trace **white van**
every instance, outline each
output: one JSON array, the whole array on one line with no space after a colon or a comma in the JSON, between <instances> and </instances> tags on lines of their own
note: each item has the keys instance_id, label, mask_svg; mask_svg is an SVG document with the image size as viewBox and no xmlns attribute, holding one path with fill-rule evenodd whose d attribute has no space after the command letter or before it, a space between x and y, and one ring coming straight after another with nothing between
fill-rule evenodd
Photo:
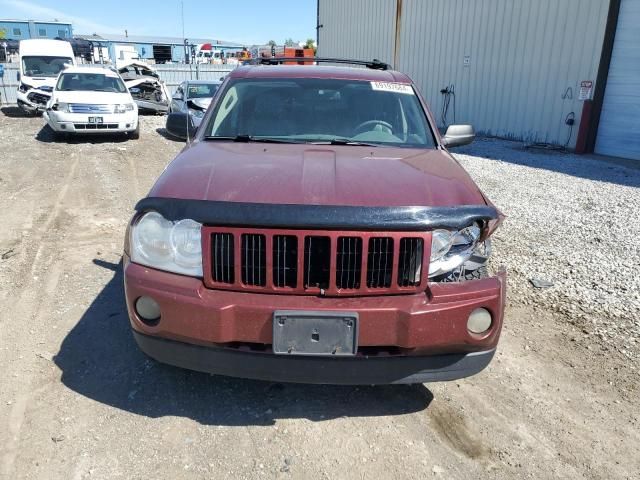
<instances>
[{"instance_id":1,"label":"white van","mask_svg":"<svg viewBox=\"0 0 640 480\"><path fill-rule=\"evenodd\" d=\"M49 100L59 74L67 66L72 66L76 64L71 44L65 41L44 39L31 39L20 41L19 48L19 84L17 92L17 104L25 113L36 114L44 109Z\"/></svg>"}]
</instances>

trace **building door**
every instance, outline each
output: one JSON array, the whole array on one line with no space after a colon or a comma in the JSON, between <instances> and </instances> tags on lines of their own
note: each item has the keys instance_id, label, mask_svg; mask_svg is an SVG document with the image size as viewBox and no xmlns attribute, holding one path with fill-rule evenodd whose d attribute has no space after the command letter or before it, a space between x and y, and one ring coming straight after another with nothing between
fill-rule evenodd
<instances>
[{"instance_id":1,"label":"building door","mask_svg":"<svg viewBox=\"0 0 640 480\"><path fill-rule=\"evenodd\" d=\"M640 160L640 0L622 0L621 4L611 60L595 147L595 153L636 160Z\"/></svg>"},{"instance_id":2,"label":"building door","mask_svg":"<svg viewBox=\"0 0 640 480\"><path fill-rule=\"evenodd\" d=\"M156 63L160 64L169 63L172 61L172 50L171 45L157 45L155 44L152 46L153 50L153 57Z\"/></svg>"}]
</instances>

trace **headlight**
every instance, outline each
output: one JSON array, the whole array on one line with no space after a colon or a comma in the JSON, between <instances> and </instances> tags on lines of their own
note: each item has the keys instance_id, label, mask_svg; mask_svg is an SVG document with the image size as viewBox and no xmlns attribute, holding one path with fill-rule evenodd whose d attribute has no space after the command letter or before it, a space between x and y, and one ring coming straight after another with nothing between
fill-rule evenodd
<instances>
[{"instance_id":1,"label":"headlight","mask_svg":"<svg viewBox=\"0 0 640 480\"><path fill-rule=\"evenodd\" d=\"M189 219L172 222L167 220L157 212L147 212L131 228L131 240L130 244L131 258L133 262L159 269L191 276L202 277L201 224Z\"/></svg>"},{"instance_id":2,"label":"headlight","mask_svg":"<svg viewBox=\"0 0 640 480\"><path fill-rule=\"evenodd\" d=\"M55 111L65 112L69 113L69 104L64 102L54 102L51 108Z\"/></svg>"},{"instance_id":3,"label":"headlight","mask_svg":"<svg viewBox=\"0 0 640 480\"><path fill-rule=\"evenodd\" d=\"M458 267L470 258L479 241L481 234L480 226L476 223L459 231L437 230L433 231L432 236L432 244L429 271L429 278L435 277L451 271Z\"/></svg>"},{"instance_id":4,"label":"headlight","mask_svg":"<svg viewBox=\"0 0 640 480\"><path fill-rule=\"evenodd\" d=\"M205 111L197 109L189 108L189 112L196 117L200 118L204 116L205 112Z\"/></svg>"},{"instance_id":5,"label":"headlight","mask_svg":"<svg viewBox=\"0 0 640 480\"><path fill-rule=\"evenodd\" d=\"M19 90L24 93L33 88L32 86L27 84L23 82L21 82L19 86Z\"/></svg>"},{"instance_id":6,"label":"headlight","mask_svg":"<svg viewBox=\"0 0 640 480\"><path fill-rule=\"evenodd\" d=\"M114 105L114 113L124 113L128 111L133 111L134 109L134 105L130 103L128 104L118 104Z\"/></svg>"}]
</instances>

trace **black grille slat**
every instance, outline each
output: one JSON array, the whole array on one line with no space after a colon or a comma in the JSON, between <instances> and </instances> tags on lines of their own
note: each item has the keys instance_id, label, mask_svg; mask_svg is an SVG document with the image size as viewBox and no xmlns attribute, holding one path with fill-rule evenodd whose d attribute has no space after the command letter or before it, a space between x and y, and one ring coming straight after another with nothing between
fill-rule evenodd
<instances>
[{"instance_id":1,"label":"black grille slat","mask_svg":"<svg viewBox=\"0 0 640 480\"><path fill-rule=\"evenodd\" d=\"M362 261L362 238L358 237L339 237L337 241L336 264L336 287L342 289L356 289L360 288L361 269Z\"/></svg>"},{"instance_id":2,"label":"black grille slat","mask_svg":"<svg viewBox=\"0 0 640 480\"><path fill-rule=\"evenodd\" d=\"M387 237L373 237L369 239L367 263L367 288L389 288L391 285L393 269L393 255L394 243L393 238Z\"/></svg>"},{"instance_id":3,"label":"black grille slat","mask_svg":"<svg viewBox=\"0 0 640 480\"><path fill-rule=\"evenodd\" d=\"M241 246L242 258L242 281L245 285L256 286L266 286L266 237L262 234L243 234Z\"/></svg>"},{"instance_id":4,"label":"black grille slat","mask_svg":"<svg viewBox=\"0 0 640 480\"><path fill-rule=\"evenodd\" d=\"M275 235L273 238L273 282L275 287L285 287L296 288L297 284L297 276L298 240L296 236L284 235Z\"/></svg>"},{"instance_id":5,"label":"black grille slat","mask_svg":"<svg viewBox=\"0 0 640 480\"><path fill-rule=\"evenodd\" d=\"M91 129L89 130L106 129L117 129L119 124L105 123L74 123L75 130L84 130Z\"/></svg>"},{"instance_id":6,"label":"black grille slat","mask_svg":"<svg viewBox=\"0 0 640 480\"><path fill-rule=\"evenodd\" d=\"M420 285L421 274L422 270L423 242L422 238L411 238L407 237L400 240L399 262L398 269L398 285L401 287L410 287Z\"/></svg>"},{"instance_id":7,"label":"black grille slat","mask_svg":"<svg viewBox=\"0 0 640 480\"><path fill-rule=\"evenodd\" d=\"M329 237L317 236L305 236L304 253L304 282L305 288L318 288L325 289L329 288L330 274L331 248L331 242Z\"/></svg>"},{"instance_id":8,"label":"black grille slat","mask_svg":"<svg viewBox=\"0 0 640 480\"><path fill-rule=\"evenodd\" d=\"M233 284L235 275L234 262L234 244L233 235L229 233L212 233L212 258L213 262L212 269L212 277L215 282Z\"/></svg>"}]
</instances>

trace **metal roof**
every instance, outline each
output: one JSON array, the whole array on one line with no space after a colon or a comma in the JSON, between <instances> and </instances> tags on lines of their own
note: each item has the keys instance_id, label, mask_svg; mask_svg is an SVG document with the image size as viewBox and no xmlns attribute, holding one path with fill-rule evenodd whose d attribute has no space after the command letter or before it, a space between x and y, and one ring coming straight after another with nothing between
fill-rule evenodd
<instances>
[{"instance_id":1,"label":"metal roof","mask_svg":"<svg viewBox=\"0 0 640 480\"><path fill-rule=\"evenodd\" d=\"M128 35L128 36L117 34L99 33L101 34L80 34L74 35L74 38L83 39L93 41L128 43L157 44L162 44L183 45L184 41L181 37L144 36L140 35ZM244 45L240 43L219 40L196 38L187 37L189 44L198 44L211 43L213 46L218 45L226 47L235 47L242 48Z\"/></svg>"},{"instance_id":2,"label":"metal roof","mask_svg":"<svg viewBox=\"0 0 640 480\"><path fill-rule=\"evenodd\" d=\"M57 24L71 26L73 22L69 22L54 20L38 20L26 19L28 20L22 19L6 19L0 18L0 22L13 23L28 23L32 22L36 24Z\"/></svg>"}]
</instances>

